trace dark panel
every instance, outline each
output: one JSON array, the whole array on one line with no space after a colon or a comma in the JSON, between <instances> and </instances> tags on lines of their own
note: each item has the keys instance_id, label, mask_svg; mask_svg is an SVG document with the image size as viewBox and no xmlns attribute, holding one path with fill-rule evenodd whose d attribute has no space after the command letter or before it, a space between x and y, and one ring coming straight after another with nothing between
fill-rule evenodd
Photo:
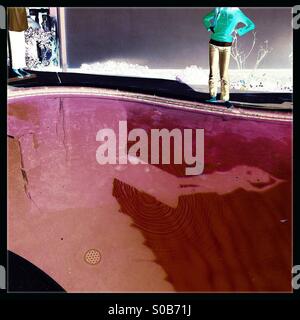
<instances>
[{"instance_id":1,"label":"dark panel","mask_svg":"<svg viewBox=\"0 0 300 320\"><path fill-rule=\"evenodd\" d=\"M213 8L174 8L138 9L130 8L126 9L84 8L66 8L66 22L68 62L70 68L78 68L84 63L104 62L108 60L120 60L143 65L147 65L151 68L184 68L191 65L197 65L204 68L208 68L207 46L209 35L202 25L202 17ZM291 8L268 8L250 9L241 9L256 23L257 47L267 39L273 50L260 66L266 68L290 68L289 55L292 49ZM252 34L249 34L240 39L241 46L247 51L252 43ZM256 60L256 50L249 59L247 67L252 68ZM235 63L231 60L231 67L235 67Z\"/></svg>"}]
</instances>

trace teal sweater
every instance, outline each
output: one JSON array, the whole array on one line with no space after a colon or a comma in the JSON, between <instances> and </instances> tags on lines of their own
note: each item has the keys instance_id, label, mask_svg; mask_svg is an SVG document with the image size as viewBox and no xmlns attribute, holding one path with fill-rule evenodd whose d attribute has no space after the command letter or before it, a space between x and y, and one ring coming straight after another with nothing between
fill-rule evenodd
<instances>
[{"instance_id":1,"label":"teal sweater","mask_svg":"<svg viewBox=\"0 0 300 320\"><path fill-rule=\"evenodd\" d=\"M232 42L233 38L232 34L235 29L239 36L242 36L255 28L255 24L237 7L217 7L203 18L203 23L206 29L210 32L210 27L214 27L214 33L211 34L211 39L218 41L227 42ZM236 28L239 23L245 24L240 28L236 29Z\"/></svg>"}]
</instances>

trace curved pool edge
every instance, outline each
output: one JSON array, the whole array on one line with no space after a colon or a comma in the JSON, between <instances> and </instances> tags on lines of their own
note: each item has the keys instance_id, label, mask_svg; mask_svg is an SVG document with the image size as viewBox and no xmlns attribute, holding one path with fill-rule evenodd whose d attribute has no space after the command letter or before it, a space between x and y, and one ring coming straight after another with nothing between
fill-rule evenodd
<instances>
[{"instance_id":1,"label":"curved pool edge","mask_svg":"<svg viewBox=\"0 0 300 320\"><path fill-rule=\"evenodd\" d=\"M92 96L102 98L112 98L158 105L162 107L176 108L183 110L197 111L235 117L248 118L289 122L293 122L293 116L292 112L270 110L239 108L228 109L221 106L214 106L201 101L197 102L161 97L153 95L132 93L132 92L110 89L86 87L74 87L70 86L60 87L50 86L52 87L42 86L44 87L24 88L17 88L12 89L8 87L8 100L20 98L42 96L63 96L74 95L83 97L88 96Z\"/></svg>"}]
</instances>

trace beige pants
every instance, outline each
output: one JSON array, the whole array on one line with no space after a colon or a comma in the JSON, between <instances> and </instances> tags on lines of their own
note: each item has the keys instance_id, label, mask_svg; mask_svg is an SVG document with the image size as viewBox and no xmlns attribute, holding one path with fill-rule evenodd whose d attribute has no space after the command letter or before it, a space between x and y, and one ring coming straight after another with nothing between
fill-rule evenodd
<instances>
[{"instance_id":1,"label":"beige pants","mask_svg":"<svg viewBox=\"0 0 300 320\"><path fill-rule=\"evenodd\" d=\"M20 32L13 31L9 31L11 50L12 58L11 56L12 68L16 69L25 68L26 68L25 53L25 33L24 31Z\"/></svg>"},{"instance_id":2,"label":"beige pants","mask_svg":"<svg viewBox=\"0 0 300 320\"><path fill-rule=\"evenodd\" d=\"M209 80L209 91L211 96L214 97L217 95L218 74L220 73L221 85L221 94L220 99L227 101L229 100L229 80L228 71L231 51L231 47L225 47L217 46L209 43L209 63L210 67Z\"/></svg>"}]
</instances>

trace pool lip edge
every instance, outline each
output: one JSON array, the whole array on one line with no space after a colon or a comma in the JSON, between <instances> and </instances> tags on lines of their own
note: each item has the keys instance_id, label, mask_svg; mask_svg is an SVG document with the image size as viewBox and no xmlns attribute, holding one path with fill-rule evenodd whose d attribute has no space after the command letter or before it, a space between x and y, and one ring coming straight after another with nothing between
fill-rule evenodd
<instances>
[{"instance_id":1,"label":"pool lip edge","mask_svg":"<svg viewBox=\"0 0 300 320\"><path fill-rule=\"evenodd\" d=\"M121 99L125 101L141 102L147 104L156 105L161 107L174 108L181 110L196 112L234 117L277 121L282 122L293 122L293 113L288 111L273 110L267 109L258 109L236 108L230 109L220 106L215 106L201 102L196 102L185 100L169 98L141 93L136 93L115 89L110 89L93 87L63 86L39 86L41 87L23 88L14 88L8 87L7 94L9 102L15 99L42 96L46 96L50 97L54 96L75 97L91 97L113 99Z\"/></svg>"}]
</instances>

